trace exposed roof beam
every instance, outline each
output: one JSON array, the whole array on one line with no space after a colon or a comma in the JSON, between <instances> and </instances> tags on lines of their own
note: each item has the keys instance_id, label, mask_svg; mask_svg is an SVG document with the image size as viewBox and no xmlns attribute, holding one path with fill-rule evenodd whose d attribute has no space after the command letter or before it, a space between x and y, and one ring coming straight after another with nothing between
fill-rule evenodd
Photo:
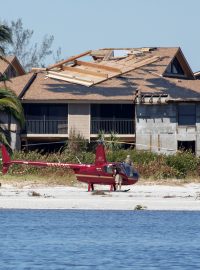
<instances>
[{"instance_id":1,"label":"exposed roof beam","mask_svg":"<svg viewBox=\"0 0 200 270\"><path fill-rule=\"evenodd\" d=\"M139 68L146 65L150 64L159 60L160 58L157 56L152 56L154 57L150 57L147 59L142 60L135 63L126 67L128 68L119 74L110 74L112 75L108 77L110 78L113 78L123 74L125 74L129 72ZM103 81L95 82L94 85L99 83L104 81L102 80ZM105 78L104 82L106 80Z\"/></svg>"},{"instance_id":2,"label":"exposed roof beam","mask_svg":"<svg viewBox=\"0 0 200 270\"><path fill-rule=\"evenodd\" d=\"M108 78L108 74L100 72L93 71L79 68L73 67L64 66L63 65L62 70L66 70L79 73L90 75L99 77Z\"/></svg>"},{"instance_id":3,"label":"exposed roof beam","mask_svg":"<svg viewBox=\"0 0 200 270\"><path fill-rule=\"evenodd\" d=\"M92 85L93 84L92 80L91 82L82 80L81 79L76 77L76 78L71 77L65 78L67 77L63 77L58 74L59 75L52 74L48 74L50 75L46 75L50 78L56 79L68 82L69 83L71 83L80 84L88 87Z\"/></svg>"},{"instance_id":4,"label":"exposed roof beam","mask_svg":"<svg viewBox=\"0 0 200 270\"><path fill-rule=\"evenodd\" d=\"M88 79L74 75L63 73L59 72L49 71L47 74L47 76L55 75L63 78L70 78L77 79L82 81L89 82L93 83L93 80L89 79Z\"/></svg>"},{"instance_id":5,"label":"exposed roof beam","mask_svg":"<svg viewBox=\"0 0 200 270\"><path fill-rule=\"evenodd\" d=\"M34 81L37 76L37 75L38 74L34 73L33 74L22 90L18 97L18 98L23 99L24 96L26 92Z\"/></svg>"},{"instance_id":6,"label":"exposed roof beam","mask_svg":"<svg viewBox=\"0 0 200 270\"><path fill-rule=\"evenodd\" d=\"M118 68L113 67L109 66L107 66L95 63L89 62L87 62L76 60L75 61L76 64L85 66L92 67L99 69L108 70L106 71L121 73L121 70Z\"/></svg>"},{"instance_id":7,"label":"exposed roof beam","mask_svg":"<svg viewBox=\"0 0 200 270\"><path fill-rule=\"evenodd\" d=\"M77 79L69 78L60 77L59 75L50 75L47 77L54 79L56 79L68 82L68 83L72 83L86 86L88 87L92 85L93 83L91 82L83 81L79 79L75 78Z\"/></svg>"},{"instance_id":8,"label":"exposed roof beam","mask_svg":"<svg viewBox=\"0 0 200 270\"><path fill-rule=\"evenodd\" d=\"M48 66L47 69L48 70L56 67L60 67L64 64L75 60L78 58L85 56L91 53L91 50L87 51L83 53L73 56L65 60L59 62L53 65Z\"/></svg>"},{"instance_id":9,"label":"exposed roof beam","mask_svg":"<svg viewBox=\"0 0 200 270\"><path fill-rule=\"evenodd\" d=\"M31 72L35 72L46 71L46 68L42 68L38 67L37 69L37 67L33 67L31 70Z\"/></svg>"}]
</instances>

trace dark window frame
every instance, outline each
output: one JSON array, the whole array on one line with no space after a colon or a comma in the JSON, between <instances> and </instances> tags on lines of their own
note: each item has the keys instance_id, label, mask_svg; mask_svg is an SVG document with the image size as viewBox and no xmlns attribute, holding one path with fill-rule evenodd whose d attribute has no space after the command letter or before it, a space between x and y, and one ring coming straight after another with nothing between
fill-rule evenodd
<instances>
[{"instance_id":1,"label":"dark window frame","mask_svg":"<svg viewBox=\"0 0 200 270\"><path fill-rule=\"evenodd\" d=\"M181 76L185 76L185 73L180 63L176 57L175 57L171 63L169 67L168 69L167 67L166 73L167 75L171 75L175 76L177 75Z\"/></svg>"},{"instance_id":2,"label":"dark window frame","mask_svg":"<svg viewBox=\"0 0 200 270\"><path fill-rule=\"evenodd\" d=\"M186 104L188 103L181 103L183 104L178 104L177 107L178 116L177 123L178 121L178 126L196 126L196 104L192 103Z\"/></svg>"},{"instance_id":3,"label":"dark window frame","mask_svg":"<svg viewBox=\"0 0 200 270\"><path fill-rule=\"evenodd\" d=\"M133 104L124 104L126 103L118 104L111 104L113 103L107 104L99 104L93 103L95 104L91 104L90 108L91 118L111 118L118 119L122 118L133 119L135 116L135 109Z\"/></svg>"},{"instance_id":4,"label":"dark window frame","mask_svg":"<svg viewBox=\"0 0 200 270\"><path fill-rule=\"evenodd\" d=\"M44 118L47 120L54 120L58 119L60 120L64 120L68 118L68 104L62 103L24 103L23 105L25 116L26 119L33 120L43 120Z\"/></svg>"}]
</instances>

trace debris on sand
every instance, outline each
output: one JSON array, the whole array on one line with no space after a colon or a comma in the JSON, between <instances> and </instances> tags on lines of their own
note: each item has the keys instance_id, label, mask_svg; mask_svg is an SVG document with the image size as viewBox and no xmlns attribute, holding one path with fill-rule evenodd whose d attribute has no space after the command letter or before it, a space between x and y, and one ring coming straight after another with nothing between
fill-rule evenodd
<instances>
[{"instance_id":1,"label":"debris on sand","mask_svg":"<svg viewBox=\"0 0 200 270\"><path fill-rule=\"evenodd\" d=\"M93 195L106 195L106 193L104 191L100 190L95 190L97 191L93 191L92 194Z\"/></svg>"},{"instance_id":2,"label":"debris on sand","mask_svg":"<svg viewBox=\"0 0 200 270\"><path fill-rule=\"evenodd\" d=\"M37 192L33 191L31 192L30 193L29 191L28 196L39 197L41 196L41 194Z\"/></svg>"},{"instance_id":3,"label":"debris on sand","mask_svg":"<svg viewBox=\"0 0 200 270\"><path fill-rule=\"evenodd\" d=\"M138 205L136 205L134 209L135 210L146 210L148 208L146 206Z\"/></svg>"},{"instance_id":4,"label":"debris on sand","mask_svg":"<svg viewBox=\"0 0 200 270\"><path fill-rule=\"evenodd\" d=\"M174 195L167 195L162 197L166 199L167 198L176 198L176 196Z\"/></svg>"}]
</instances>

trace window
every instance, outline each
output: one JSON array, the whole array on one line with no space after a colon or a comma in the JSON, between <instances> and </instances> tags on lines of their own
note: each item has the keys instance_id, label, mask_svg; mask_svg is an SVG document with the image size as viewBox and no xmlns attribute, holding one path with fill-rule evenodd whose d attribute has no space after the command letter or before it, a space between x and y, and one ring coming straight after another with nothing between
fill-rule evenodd
<instances>
[{"instance_id":1,"label":"window","mask_svg":"<svg viewBox=\"0 0 200 270\"><path fill-rule=\"evenodd\" d=\"M91 104L91 117L94 118L125 118L132 119L134 116L134 105L132 104Z\"/></svg>"},{"instance_id":2,"label":"window","mask_svg":"<svg viewBox=\"0 0 200 270\"><path fill-rule=\"evenodd\" d=\"M104 167L104 170L106 173L113 174L114 170L113 166L112 165L108 165Z\"/></svg>"},{"instance_id":3,"label":"window","mask_svg":"<svg viewBox=\"0 0 200 270\"><path fill-rule=\"evenodd\" d=\"M68 132L67 120L68 114L68 108L67 104L42 104L36 103L38 104L31 103L33 104L23 104L25 116L26 120L25 129L23 132L31 134L67 134Z\"/></svg>"},{"instance_id":4,"label":"window","mask_svg":"<svg viewBox=\"0 0 200 270\"><path fill-rule=\"evenodd\" d=\"M180 75L184 75L184 72L179 62L176 57L175 57L173 61L168 67L166 71L167 74Z\"/></svg>"},{"instance_id":5,"label":"window","mask_svg":"<svg viewBox=\"0 0 200 270\"><path fill-rule=\"evenodd\" d=\"M178 107L178 125L196 125L196 108L195 104L179 104Z\"/></svg>"},{"instance_id":6,"label":"window","mask_svg":"<svg viewBox=\"0 0 200 270\"><path fill-rule=\"evenodd\" d=\"M33 104L23 104L25 116L26 116L26 119L35 120L40 120L45 118L47 120L57 120L66 119L68 115L68 105L66 104L42 104L36 103L38 104L31 103Z\"/></svg>"}]
</instances>

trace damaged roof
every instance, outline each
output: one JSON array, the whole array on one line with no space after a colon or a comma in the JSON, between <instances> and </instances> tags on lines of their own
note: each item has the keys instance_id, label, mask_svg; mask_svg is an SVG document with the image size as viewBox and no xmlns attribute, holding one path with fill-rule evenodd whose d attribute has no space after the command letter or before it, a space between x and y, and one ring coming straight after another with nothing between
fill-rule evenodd
<instances>
[{"instance_id":1,"label":"damaged roof","mask_svg":"<svg viewBox=\"0 0 200 270\"><path fill-rule=\"evenodd\" d=\"M110 48L93 51L89 51L79 55L67 59L48 67L41 72L30 73L24 76L12 79L10 83L8 83L9 87L15 91L19 97L25 101L38 101L42 102L47 100L54 101L58 100L63 101L102 102L119 102L128 103L133 102L137 94L150 96L155 95L164 95L168 96L168 100L200 99L200 80L195 80L194 75L180 48L164 48L114 49ZM176 57L179 60L185 72L185 76L170 76L167 72L169 66ZM88 55L93 58L93 62L87 62L78 59Z\"/></svg>"},{"instance_id":2,"label":"damaged roof","mask_svg":"<svg viewBox=\"0 0 200 270\"><path fill-rule=\"evenodd\" d=\"M101 59L96 56L94 51L88 51L84 53L75 56L59 62L46 68L48 77L86 86L89 87L125 73L151 63L155 62L159 60L159 56L153 55L150 52L150 47L149 51L135 50L131 49L127 50L118 50L118 55L114 54L115 50L111 50L109 49L105 52L105 56ZM95 61L86 62L79 59L85 56L92 56ZM123 51L123 55L119 55L119 51Z\"/></svg>"}]
</instances>

